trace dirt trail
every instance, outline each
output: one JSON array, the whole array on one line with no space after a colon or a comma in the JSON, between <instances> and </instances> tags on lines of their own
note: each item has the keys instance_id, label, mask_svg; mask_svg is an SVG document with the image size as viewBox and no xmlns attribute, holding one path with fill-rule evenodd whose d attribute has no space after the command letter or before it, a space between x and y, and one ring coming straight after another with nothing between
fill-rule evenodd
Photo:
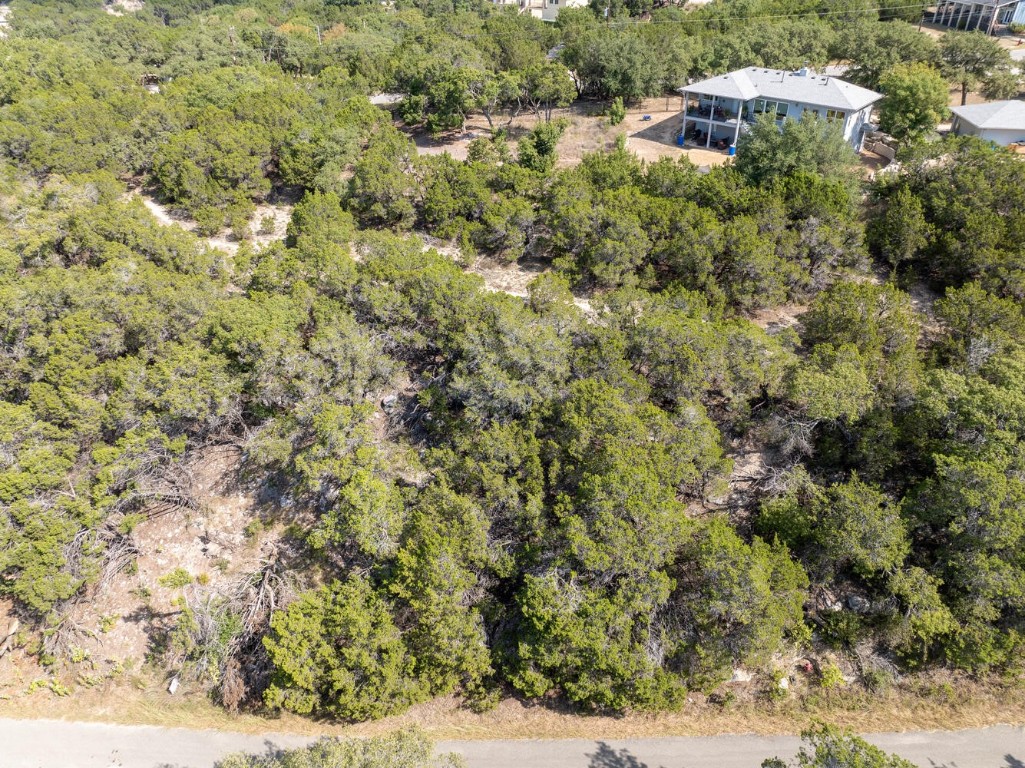
<instances>
[{"instance_id":1,"label":"dirt trail","mask_svg":"<svg viewBox=\"0 0 1025 768\"><path fill-rule=\"evenodd\" d=\"M420 234L425 250L429 248L452 259L469 273L480 276L484 281L485 289L492 292L498 292L522 298L528 297L528 284L537 277L549 271L546 265L539 261L527 260L511 262L478 256L468 267L459 248L451 244L428 235ZM590 319L597 315L588 298L574 297L573 303Z\"/></svg>"},{"instance_id":2,"label":"dirt trail","mask_svg":"<svg viewBox=\"0 0 1025 768\"><path fill-rule=\"evenodd\" d=\"M143 0L108 0L104 6L104 10L109 14L115 16L122 16L126 13L135 13L141 10L144 6Z\"/></svg>"},{"instance_id":3,"label":"dirt trail","mask_svg":"<svg viewBox=\"0 0 1025 768\"><path fill-rule=\"evenodd\" d=\"M484 278L486 290L496 292L502 292L519 297L528 297L528 284L535 278L549 271L544 265L537 262L500 262L490 259L480 258L467 270ZM596 313L589 300L581 297L574 297L573 302L589 319L594 317Z\"/></svg>"},{"instance_id":4,"label":"dirt trail","mask_svg":"<svg viewBox=\"0 0 1025 768\"><path fill-rule=\"evenodd\" d=\"M275 241L284 239L294 206L290 203L282 203L272 204L266 203L257 206L249 225L250 236L249 241L254 245L262 248ZM156 200L151 194L136 188L129 191L129 195L138 197L159 223L165 226L178 226L187 231L196 233L197 226L195 222L176 213L173 208ZM209 237L198 236L211 247L225 251L233 255L238 251L240 243L225 229L216 236Z\"/></svg>"},{"instance_id":5,"label":"dirt trail","mask_svg":"<svg viewBox=\"0 0 1025 768\"><path fill-rule=\"evenodd\" d=\"M531 280L548 270L539 262L504 262L493 259L478 258L468 268L458 247L427 235L421 235L425 249L431 248L448 257L465 268L467 272L481 276L487 290L522 297L528 296L527 287ZM250 223L251 242L258 247L263 247L274 241L284 239L294 205L289 204L259 205ZM165 226L178 226L190 232L196 233L196 222L179 215L169 206L158 201L150 194L138 189L131 189L130 195L138 197L158 222ZM225 231L217 236L202 238L210 247L225 251L233 255L237 252L240 244ZM575 296L574 302L589 318L595 315L589 299Z\"/></svg>"},{"instance_id":6,"label":"dirt trail","mask_svg":"<svg viewBox=\"0 0 1025 768\"><path fill-rule=\"evenodd\" d=\"M4 4L0 4L0 38L6 37L7 33L6 31L9 26L10 8L5 2Z\"/></svg>"}]
</instances>

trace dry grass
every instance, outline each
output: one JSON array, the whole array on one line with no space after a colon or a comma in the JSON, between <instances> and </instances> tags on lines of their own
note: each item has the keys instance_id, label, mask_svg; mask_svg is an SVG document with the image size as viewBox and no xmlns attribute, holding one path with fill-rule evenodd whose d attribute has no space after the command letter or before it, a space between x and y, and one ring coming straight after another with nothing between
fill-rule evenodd
<instances>
[{"instance_id":1,"label":"dry grass","mask_svg":"<svg viewBox=\"0 0 1025 768\"><path fill-rule=\"evenodd\" d=\"M155 686L142 691L127 686L115 689L78 691L73 696L57 700L44 691L13 701L0 702L0 716L20 718L51 718L223 730L250 733L284 732L305 735L370 735L416 724L438 739L486 740L490 739L621 738L742 733L772 734L797 733L815 718L864 732L919 730L951 730L1003 724L1025 725L1025 691L1020 687L1013 688L960 681L956 686L920 683L916 689L880 695L863 691L837 692L774 704L753 700L726 709L694 700L678 713L616 717L578 715L506 699L495 710L480 715L463 708L454 697L445 697L414 708L403 715L353 727L322 723L290 715L271 718L248 714L231 716L199 694L171 697Z\"/></svg>"},{"instance_id":2,"label":"dry grass","mask_svg":"<svg viewBox=\"0 0 1025 768\"><path fill-rule=\"evenodd\" d=\"M626 117L621 124L614 126L601 113L604 107L601 102L579 101L566 108L553 111L553 118L567 120L568 126L557 147L559 167L570 167L579 163L585 154L613 148L619 135L626 135L626 147L644 160L651 162L663 157L677 158L686 155L698 166L721 165L729 159L725 152L695 148L683 149L676 145L675 137L680 127L682 105L678 96L645 99L629 106ZM465 160L470 141L490 134L486 119L475 114L469 117L463 131L432 137L420 130L408 132L421 154L447 153L457 160ZM496 120L496 127L506 127L512 140L520 139L537 124L537 118L532 113L519 114L507 127L506 120Z\"/></svg>"}]
</instances>

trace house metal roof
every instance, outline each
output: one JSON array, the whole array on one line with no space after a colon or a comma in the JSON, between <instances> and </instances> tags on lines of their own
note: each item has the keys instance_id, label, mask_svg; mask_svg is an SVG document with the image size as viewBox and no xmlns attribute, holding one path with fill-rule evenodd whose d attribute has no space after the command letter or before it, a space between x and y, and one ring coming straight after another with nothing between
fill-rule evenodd
<instances>
[{"instance_id":1,"label":"house metal roof","mask_svg":"<svg viewBox=\"0 0 1025 768\"><path fill-rule=\"evenodd\" d=\"M733 99L738 98L746 101L755 98L763 98L849 111L858 111L882 98L881 94L828 75L818 75L805 70L798 72L749 67L685 86L679 90L683 92L696 93Z\"/></svg>"},{"instance_id":2,"label":"house metal roof","mask_svg":"<svg viewBox=\"0 0 1025 768\"><path fill-rule=\"evenodd\" d=\"M951 111L963 121L969 123L979 129L1016 129L1025 130L1025 102L1018 100L1010 100L980 104L952 107Z\"/></svg>"}]
</instances>

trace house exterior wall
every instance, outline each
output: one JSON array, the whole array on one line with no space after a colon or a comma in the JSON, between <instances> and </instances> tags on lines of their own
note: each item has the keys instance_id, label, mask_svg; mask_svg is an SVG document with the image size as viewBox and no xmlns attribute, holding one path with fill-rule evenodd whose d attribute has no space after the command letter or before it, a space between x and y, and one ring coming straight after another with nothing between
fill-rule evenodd
<instances>
[{"instance_id":1,"label":"house exterior wall","mask_svg":"<svg viewBox=\"0 0 1025 768\"><path fill-rule=\"evenodd\" d=\"M963 136L974 136L987 141L991 141L1000 146L1006 146L1014 142L1025 141L1025 129L981 129L956 117L952 129L953 133Z\"/></svg>"},{"instance_id":2,"label":"house exterior wall","mask_svg":"<svg viewBox=\"0 0 1025 768\"><path fill-rule=\"evenodd\" d=\"M544 5L541 16L542 20L554 22L558 17L559 11L566 8L579 7L580 3L575 0L544 0ZM582 4L586 5L586 2Z\"/></svg>"},{"instance_id":3,"label":"house exterior wall","mask_svg":"<svg viewBox=\"0 0 1025 768\"><path fill-rule=\"evenodd\" d=\"M857 151L861 150L865 132L864 127L869 124L872 113L872 106L869 106L854 114L849 120L845 126L845 137Z\"/></svg>"},{"instance_id":4,"label":"house exterior wall","mask_svg":"<svg viewBox=\"0 0 1025 768\"><path fill-rule=\"evenodd\" d=\"M723 108L729 114L739 113L743 119L750 121L755 117L755 103L758 99L743 101L736 99L713 98L696 94L700 108L708 108L714 105ZM872 110L872 105L859 111L845 114L842 131L844 137L856 150L860 150L863 137L863 126L868 123ZM823 119L827 119L828 108L778 100L778 104L786 104L786 118L797 120L806 112L813 112ZM688 115L688 120L708 120L707 116L692 113Z\"/></svg>"},{"instance_id":5,"label":"house exterior wall","mask_svg":"<svg viewBox=\"0 0 1025 768\"><path fill-rule=\"evenodd\" d=\"M868 122L873 107L869 106L859 111L851 113L845 113L842 126L842 135L856 150L860 149L863 134L862 129ZM806 112L812 112L822 119L828 119L828 109L823 107L799 104L792 104L787 116L797 119Z\"/></svg>"},{"instance_id":6,"label":"house exterior wall","mask_svg":"<svg viewBox=\"0 0 1025 768\"><path fill-rule=\"evenodd\" d=\"M587 7L587 0L492 0L498 5L517 5L521 8L521 12L529 13L536 18L546 21L554 22L557 18L560 10L567 8Z\"/></svg>"}]
</instances>

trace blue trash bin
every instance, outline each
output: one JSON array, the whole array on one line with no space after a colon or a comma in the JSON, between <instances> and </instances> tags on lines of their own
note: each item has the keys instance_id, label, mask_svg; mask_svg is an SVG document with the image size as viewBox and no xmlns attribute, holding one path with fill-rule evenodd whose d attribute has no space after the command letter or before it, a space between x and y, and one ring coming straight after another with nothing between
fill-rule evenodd
<instances>
[{"instance_id":1,"label":"blue trash bin","mask_svg":"<svg viewBox=\"0 0 1025 768\"><path fill-rule=\"evenodd\" d=\"M730 145L728 149L728 155L733 157L736 153L736 146L734 145Z\"/></svg>"},{"instance_id":2,"label":"blue trash bin","mask_svg":"<svg viewBox=\"0 0 1025 768\"><path fill-rule=\"evenodd\" d=\"M680 133L676 138L676 142L678 146L683 147L684 145L684 136Z\"/></svg>"}]
</instances>

